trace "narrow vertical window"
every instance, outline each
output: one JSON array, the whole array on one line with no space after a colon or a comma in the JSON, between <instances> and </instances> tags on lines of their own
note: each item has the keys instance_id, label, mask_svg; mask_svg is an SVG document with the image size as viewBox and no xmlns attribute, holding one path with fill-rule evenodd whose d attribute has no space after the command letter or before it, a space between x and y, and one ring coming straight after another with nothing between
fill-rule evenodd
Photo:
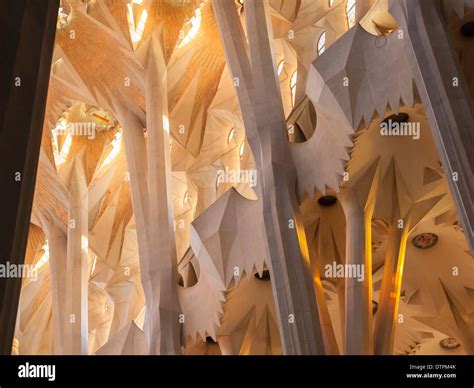
<instances>
[{"instance_id":1,"label":"narrow vertical window","mask_svg":"<svg viewBox=\"0 0 474 388\"><path fill-rule=\"evenodd\" d=\"M326 33L327 32L323 31L318 40L317 45L317 50L318 56L321 56L324 52L326 48Z\"/></svg>"},{"instance_id":2,"label":"narrow vertical window","mask_svg":"<svg viewBox=\"0 0 474 388\"><path fill-rule=\"evenodd\" d=\"M355 25L356 11L356 0L347 0L346 8L346 12L349 28L351 28Z\"/></svg>"},{"instance_id":3,"label":"narrow vertical window","mask_svg":"<svg viewBox=\"0 0 474 388\"><path fill-rule=\"evenodd\" d=\"M290 79L290 84L292 96L292 104L294 107L295 103L296 92L297 76L297 70L295 70L292 75Z\"/></svg>"}]
</instances>

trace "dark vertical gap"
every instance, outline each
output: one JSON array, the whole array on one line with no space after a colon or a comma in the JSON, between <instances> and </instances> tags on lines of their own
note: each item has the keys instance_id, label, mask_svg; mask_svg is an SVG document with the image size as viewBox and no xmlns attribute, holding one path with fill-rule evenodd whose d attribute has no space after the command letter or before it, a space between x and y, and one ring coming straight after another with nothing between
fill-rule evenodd
<instances>
[{"instance_id":1,"label":"dark vertical gap","mask_svg":"<svg viewBox=\"0 0 474 388\"><path fill-rule=\"evenodd\" d=\"M17 0L0 2L0 45L2 52L0 63L0 178L1 195L0 200L0 213L2 217L0 224L0 264L23 264L26 248L39 154L55 34L59 0ZM0 354L10 354L14 332L22 278L0 278ZM21 86L15 86L15 77L21 77ZM15 177L16 172L21 174L21 180L17 181Z\"/></svg>"}]
</instances>

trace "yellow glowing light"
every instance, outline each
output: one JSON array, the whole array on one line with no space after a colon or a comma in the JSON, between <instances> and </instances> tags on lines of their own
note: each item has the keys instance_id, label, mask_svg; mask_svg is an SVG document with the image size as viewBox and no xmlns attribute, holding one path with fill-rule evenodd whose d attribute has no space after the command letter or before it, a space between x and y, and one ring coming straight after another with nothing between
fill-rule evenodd
<instances>
[{"instance_id":1,"label":"yellow glowing light","mask_svg":"<svg viewBox=\"0 0 474 388\"><path fill-rule=\"evenodd\" d=\"M295 215L294 219L296 228L297 236L301 254L303 258L303 259L309 267L311 267L309 250L305 231L304 226L300 218ZM321 282L316 284L321 285Z\"/></svg>"},{"instance_id":2,"label":"yellow glowing light","mask_svg":"<svg viewBox=\"0 0 474 388\"><path fill-rule=\"evenodd\" d=\"M114 138L111 143L112 147L112 149L109 153L106 159L104 160L103 165L107 165L115 159L119 153L121 147L122 139L122 135L121 131L117 131L115 134Z\"/></svg>"},{"instance_id":3,"label":"yellow glowing light","mask_svg":"<svg viewBox=\"0 0 474 388\"><path fill-rule=\"evenodd\" d=\"M198 6L194 13L194 16L190 19L189 23L191 24L191 28L181 42L178 47L181 48L187 45L188 44L195 38L199 31L201 24L202 17L201 10Z\"/></svg>"}]
</instances>

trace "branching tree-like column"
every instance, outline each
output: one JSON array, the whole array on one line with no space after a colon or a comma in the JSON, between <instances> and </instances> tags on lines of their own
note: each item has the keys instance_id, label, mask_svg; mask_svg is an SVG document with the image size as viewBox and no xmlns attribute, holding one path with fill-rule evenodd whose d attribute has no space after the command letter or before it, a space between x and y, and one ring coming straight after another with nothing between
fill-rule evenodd
<instances>
[{"instance_id":1,"label":"branching tree-like column","mask_svg":"<svg viewBox=\"0 0 474 388\"><path fill-rule=\"evenodd\" d=\"M65 311L67 315L64 325L65 340L64 347L65 354L88 354L88 188L85 170L79 157L73 163L69 188L69 207L67 241L66 285Z\"/></svg>"},{"instance_id":2,"label":"branching tree-like column","mask_svg":"<svg viewBox=\"0 0 474 388\"><path fill-rule=\"evenodd\" d=\"M155 34L152 38L150 45L146 65L145 88L147 116L146 116L148 135L148 158L149 222L150 238L149 243L151 258L146 275L142 274L142 281L145 276L149 276L148 283L143 282L143 287L150 287L147 293L153 295L153 302L147 305L147 317L150 342L150 350L152 354L174 354L181 353L179 316L180 311L177 290L177 259L175 237L171 180L170 131L168 118L167 81L166 65L162 49ZM158 326L152 331L154 325Z\"/></svg>"},{"instance_id":3,"label":"branching tree-like column","mask_svg":"<svg viewBox=\"0 0 474 388\"><path fill-rule=\"evenodd\" d=\"M389 221L388 243L385 258L384 270L380 292L379 305L375 324L374 343L374 352L378 355L393 355L393 350L398 311L405 258L406 246L409 233L429 212L440 200L444 195L434 197L413 203L407 212L403 213L399 205L401 201L398 193L405 191L403 180L397 178L396 168L393 161L386 174L382 186L389 189L391 200L391 215Z\"/></svg>"},{"instance_id":4,"label":"branching tree-like column","mask_svg":"<svg viewBox=\"0 0 474 388\"><path fill-rule=\"evenodd\" d=\"M340 354L335 334L333 328L326 300L326 295L321 282L319 268L316 260L311 260L311 268L315 285L315 294L318 308L318 312L320 319L321 331L323 336L324 346L325 355L338 355Z\"/></svg>"},{"instance_id":5,"label":"branching tree-like column","mask_svg":"<svg viewBox=\"0 0 474 388\"><path fill-rule=\"evenodd\" d=\"M401 283L407 238L408 234L407 227L399 227L396 220L389 226L388 243L385 258L384 270L380 294L379 305L375 329L375 354L382 355L392 355L399 300L398 283Z\"/></svg>"},{"instance_id":6,"label":"branching tree-like column","mask_svg":"<svg viewBox=\"0 0 474 388\"><path fill-rule=\"evenodd\" d=\"M146 313L144 330L149 346L149 354L181 354L180 326L180 308L177 293L178 278L171 185L171 174L170 143L167 96L167 80L166 65L162 50L162 45L159 41L161 34L155 34L151 37L145 62L146 125L148 136L148 143L146 145L143 130L144 124L136 112L116 100L115 102L118 118L123 127L127 159L130 175L132 202L137 228L142 283L145 295Z\"/></svg>"},{"instance_id":7,"label":"branching tree-like column","mask_svg":"<svg viewBox=\"0 0 474 388\"><path fill-rule=\"evenodd\" d=\"M287 131L270 39L271 29L266 1L256 0L245 1L247 31L250 57L247 52L245 35L234 3L226 0L213 0L213 6L230 71L234 81L243 117L248 140L252 150L259 179L256 191L262 203L265 233L270 261L270 268L273 290L280 327L283 350L285 354L324 354L324 346L314 288L310 267L307 243L295 193L296 174L289 150Z\"/></svg>"},{"instance_id":8,"label":"branching tree-like column","mask_svg":"<svg viewBox=\"0 0 474 388\"><path fill-rule=\"evenodd\" d=\"M368 355L373 354L373 346L372 297L372 250L371 223L374 207L377 182L378 163L374 163L362 176L351 180L351 187L344 187L339 196L346 218L346 266L357 266L363 268L364 277L362 281L354 277L345 278L345 294L344 347L345 354L361 354Z\"/></svg>"}]
</instances>

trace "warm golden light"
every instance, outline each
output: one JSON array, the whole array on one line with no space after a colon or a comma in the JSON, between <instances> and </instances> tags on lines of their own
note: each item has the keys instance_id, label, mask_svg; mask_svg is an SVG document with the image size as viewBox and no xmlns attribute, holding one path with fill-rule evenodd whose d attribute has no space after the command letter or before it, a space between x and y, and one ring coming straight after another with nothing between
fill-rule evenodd
<instances>
[{"instance_id":1,"label":"warm golden light","mask_svg":"<svg viewBox=\"0 0 474 388\"><path fill-rule=\"evenodd\" d=\"M191 27L189 31L178 46L178 48L182 48L188 44L195 38L198 33L200 29L202 17L201 9L199 7L194 11L194 16L190 19L189 23L191 24Z\"/></svg>"},{"instance_id":2,"label":"warm golden light","mask_svg":"<svg viewBox=\"0 0 474 388\"><path fill-rule=\"evenodd\" d=\"M399 27L397 22L390 13L382 11L383 12L378 12L372 17L372 21L377 31L382 35L389 35L395 31Z\"/></svg>"}]
</instances>

